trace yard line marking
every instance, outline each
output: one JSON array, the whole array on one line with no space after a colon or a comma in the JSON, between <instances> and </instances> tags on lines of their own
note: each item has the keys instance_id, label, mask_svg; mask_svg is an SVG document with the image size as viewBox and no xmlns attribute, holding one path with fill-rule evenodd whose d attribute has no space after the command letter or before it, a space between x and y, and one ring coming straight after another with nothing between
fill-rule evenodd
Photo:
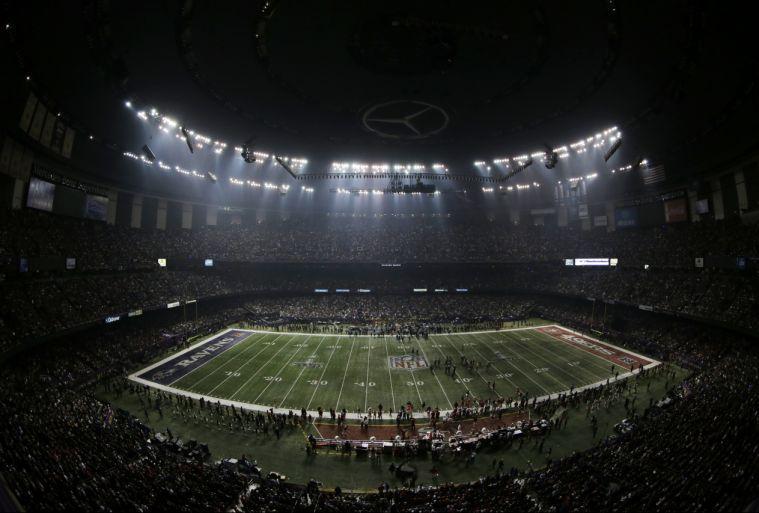
<instances>
[{"instance_id":1,"label":"yard line marking","mask_svg":"<svg viewBox=\"0 0 759 513\"><path fill-rule=\"evenodd\" d=\"M551 354L556 356L560 359L572 357L574 358L573 346L566 345L551 337L544 339L554 343L550 346L547 341L543 348ZM606 379L607 375L599 375L588 368L582 368L582 370L587 371L588 374L591 374L594 380L591 383ZM593 359L583 359L589 364L597 367L602 370L606 370ZM519 343L519 345L528 346L532 339L528 336L528 341L515 341ZM536 337L534 341L541 342L543 339ZM564 372L574 378L577 378L569 372ZM558 348L562 348L562 352L558 351ZM557 347L557 351L553 349Z\"/></svg>"},{"instance_id":2,"label":"yard line marking","mask_svg":"<svg viewBox=\"0 0 759 513\"><path fill-rule=\"evenodd\" d=\"M421 396L417 383L417 381L414 375L414 371L412 369L408 369L410 370L413 382L416 389L420 404L424 402L421 397ZM402 346L402 350L404 353L408 353L407 352L405 344L401 338L400 342Z\"/></svg>"},{"instance_id":3,"label":"yard line marking","mask_svg":"<svg viewBox=\"0 0 759 513\"><path fill-rule=\"evenodd\" d=\"M522 344L518 341L512 339L516 344L519 347L528 352L541 359L548 364L557 369L561 372L570 377L570 379L577 382L572 384L572 388L586 384L584 379L578 379L578 377L566 371L554 361L550 360L529 348L526 344ZM566 385L558 380L557 378L553 378L558 382L564 387L566 387ZM557 356L552 351L551 354ZM557 358L560 360L562 358Z\"/></svg>"},{"instance_id":4,"label":"yard line marking","mask_svg":"<svg viewBox=\"0 0 759 513\"><path fill-rule=\"evenodd\" d=\"M333 355L339 345L336 341L325 366L315 387L306 409L308 410L318 389L330 362Z\"/></svg>"},{"instance_id":5,"label":"yard line marking","mask_svg":"<svg viewBox=\"0 0 759 513\"><path fill-rule=\"evenodd\" d=\"M629 369L617 363L607 359L602 356L578 346L570 344L548 333L542 332L537 332L546 337L546 339L553 343L555 347L559 347L565 350L577 350L583 353L594 356L595 358L586 360L591 363L601 370L604 376L608 377L608 365L612 364L616 367L620 368L623 372L629 371ZM612 345L599 340L602 344L611 346ZM602 380L607 378L601 377ZM565 328L560 328L565 330Z\"/></svg>"},{"instance_id":6,"label":"yard line marking","mask_svg":"<svg viewBox=\"0 0 759 513\"><path fill-rule=\"evenodd\" d=\"M249 349L256 347L258 342L266 338L266 334L257 338L254 342L235 354L217 368L213 370L191 385L188 389L193 390L204 381L213 375L218 371L222 369L228 364L234 361L241 356L247 353ZM192 374L197 368L177 380L178 381ZM246 338L242 343L246 342L252 338L252 335ZM173 381L170 385L174 385ZM221 356L223 353L216 356Z\"/></svg>"},{"instance_id":7,"label":"yard line marking","mask_svg":"<svg viewBox=\"0 0 759 513\"><path fill-rule=\"evenodd\" d=\"M263 348L254 355L246 360L242 365L233 372L233 374L243 369L251 360L255 358L260 354L267 349L268 346L264 346ZM231 377L232 379L232 374L231 374L225 378L210 390L206 395L210 395L222 385L227 382ZM278 335L272 342L276 341L279 337Z\"/></svg>"},{"instance_id":8,"label":"yard line marking","mask_svg":"<svg viewBox=\"0 0 759 513\"><path fill-rule=\"evenodd\" d=\"M392 376L389 363L389 353L387 345L387 340L386 342L385 338L383 334L383 342L385 346L387 359L386 365L387 365L388 372L390 383L391 392L393 409L395 412L396 408L395 404L395 398L393 389Z\"/></svg>"},{"instance_id":9,"label":"yard line marking","mask_svg":"<svg viewBox=\"0 0 759 513\"><path fill-rule=\"evenodd\" d=\"M454 351L458 352L460 356L464 356L464 353L459 350L448 338L447 335L444 335L448 343L454 350ZM479 371L475 371L486 384L489 382L482 376L482 375ZM469 394L473 396L472 397L476 398L477 397L473 394Z\"/></svg>"},{"instance_id":10,"label":"yard line marking","mask_svg":"<svg viewBox=\"0 0 759 513\"><path fill-rule=\"evenodd\" d=\"M368 343L367 363L365 387L365 403L364 412L368 412L368 401L369 377L370 361L371 347L372 349L371 338Z\"/></svg>"},{"instance_id":11,"label":"yard line marking","mask_svg":"<svg viewBox=\"0 0 759 513\"><path fill-rule=\"evenodd\" d=\"M448 396L437 375L433 370L432 373L435 377L435 378L439 385L448 403L450 408L453 409L453 406ZM430 363L425 352L423 346L422 348L422 344L417 341L417 344L422 352L424 356L425 360L427 360L428 365L430 365Z\"/></svg>"},{"instance_id":12,"label":"yard line marking","mask_svg":"<svg viewBox=\"0 0 759 513\"><path fill-rule=\"evenodd\" d=\"M288 396L297 383L306 368L305 364L303 367L290 388L283 398L279 406L281 408L285 401ZM314 351L316 355L318 350L321 345L326 337L326 335L324 335Z\"/></svg>"},{"instance_id":13,"label":"yard line marking","mask_svg":"<svg viewBox=\"0 0 759 513\"><path fill-rule=\"evenodd\" d=\"M129 380L154 389L197 400L213 401L226 406L232 406L249 411L266 412L272 411L277 414L287 414L289 411L267 405L259 405L204 395L182 389L156 383L140 377L144 373L196 349L214 338L232 331L232 329L226 329L207 337L186 349L173 354L134 373L127 376ZM662 364L661 362L584 334L556 324L548 324L540 327L548 327L557 328L586 338L622 352L651 362L642 368L649 369ZM239 329L252 334L261 334L303 336L303 333L277 332L243 329ZM535 327L503 330L491 330L465 333L469 336L474 333L485 333L512 332L524 330L535 330ZM562 394L567 394L570 390L565 390L534 398L538 403L557 397ZM604 380L577 388L576 392L603 386ZM632 372L626 372L618 375L618 380L627 379L636 375ZM354 420L361 420L364 415L355 413L348 413L347 418ZM589 353L602 360L610 361L593 353ZM313 411L307 412L315 417L319 412ZM330 335L334 337L346 337L349 335ZM417 418L422 418L424 414L415 414ZM455 333L451 335L463 335L464 333ZM445 415L451 411L441 411ZM287 346L292 341L287 341ZM437 336L448 336L442 334ZM579 349L583 352L589 351ZM564 341L556 339L560 342ZM443 354L442 350L438 350Z\"/></svg>"},{"instance_id":14,"label":"yard line marking","mask_svg":"<svg viewBox=\"0 0 759 513\"><path fill-rule=\"evenodd\" d=\"M459 384L461 384L465 390L470 396L475 397L475 396L469 388L463 381L459 380ZM443 352L440 348L441 347L437 347L438 352L446 359L447 359L449 355ZM440 345L436 343L438 346Z\"/></svg>"},{"instance_id":15,"label":"yard line marking","mask_svg":"<svg viewBox=\"0 0 759 513\"><path fill-rule=\"evenodd\" d=\"M274 375L274 379L278 377L287 366L292 359L299 353L305 344L312 335L308 335L303 343L288 359L281 367L278 372ZM272 378L264 388L253 401L255 404L261 396L269 387L274 382Z\"/></svg>"},{"instance_id":16,"label":"yard line marking","mask_svg":"<svg viewBox=\"0 0 759 513\"><path fill-rule=\"evenodd\" d=\"M275 354L268 360L263 364L235 391L229 398L230 400L239 393L263 368L267 364L275 357L286 347L287 347L292 340L296 339L296 336L291 336ZM251 360L249 360L243 366L247 365Z\"/></svg>"},{"instance_id":17,"label":"yard line marking","mask_svg":"<svg viewBox=\"0 0 759 513\"><path fill-rule=\"evenodd\" d=\"M513 382L510 378L506 377L504 372L495 365L492 361L488 360L486 356L481 353L478 348L475 347L474 350L483 358L487 361L489 361L492 366L499 374L503 375L506 380L511 383L515 390L515 393L519 388L514 381Z\"/></svg>"},{"instance_id":18,"label":"yard line marking","mask_svg":"<svg viewBox=\"0 0 759 513\"><path fill-rule=\"evenodd\" d=\"M335 410L339 412L339 404L348 370L350 366L350 361L353 349L355 343L355 339L354 337L351 343L351 346L348 359L346 365L344 375L336 404Z\"/></svg>"},{"instance_id":19,"label":"yard line marking","mask_svg":"<svg viewBox=\"0 0 759 513\"><path fill-rule=\"evenodd\" d=\"M196 367L176 380L169 383L169 387L175 383L192 374L200 368L224 353L223 352L215 355L209 359L206 360ZM164 362L172 359L176 359L185 353L190 351L196 347L203 344L212 338L216 337L218 335L213 335L208 337L203 341L193 346L189 349L175 354L170 357L154 365L158 366ZM253 334L237 343L236 346L239 346L245 343ZM143 373L147 370L154 367L152 366L139 372ZM232 347L231 352L236 348ZM232 331L230 328L227 332ZM221 336L217 337L221 339Z\"/></svg>"},{"instance_id":20,"label":"yard line marking","mask_svg":"<svg viewBox=\"0 0 759 513\"><path fill-rule=\"evenodd\" d=\"M531 381L537 386L550 395L550 391L542 385L537 382L519 366L510 361L507 362L511 365ZM515 355L519 356L534 368L538 368L534 364L525 358L524 356L520 355L506 345L505 346L506 349ZM560 384L563 388L570 388L560 382L555 378L549 374L549 376ZM483 344L486 346L495 354L495 351L486 343Z\"/></svg>"}]
</instances>

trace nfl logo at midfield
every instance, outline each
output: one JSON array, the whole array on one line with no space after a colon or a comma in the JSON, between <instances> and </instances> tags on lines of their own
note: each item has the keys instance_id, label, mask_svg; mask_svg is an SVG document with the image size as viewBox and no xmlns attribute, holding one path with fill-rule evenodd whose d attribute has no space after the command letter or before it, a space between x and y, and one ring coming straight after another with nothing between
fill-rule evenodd
<instances>
[{"instance_id":1,"label":"nfl logo at midfield","mask_svg":"<svg viewBox=\"0 0 759 513\"><path fill-rule=\"evenodd\" d=\"M389 356L389 365L391 369L411 370L424 369L428 368L428 363L424 357L417 355L404 355L400 356Z\"/></svg>"}]
</instances>

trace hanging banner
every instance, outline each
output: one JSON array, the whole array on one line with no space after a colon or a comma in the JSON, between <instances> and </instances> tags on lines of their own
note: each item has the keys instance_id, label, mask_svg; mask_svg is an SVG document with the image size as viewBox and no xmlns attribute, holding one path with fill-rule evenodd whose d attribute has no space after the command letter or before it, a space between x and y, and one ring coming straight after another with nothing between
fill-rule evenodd
<instances>
[{"instance_id":1,"label":"hanging banner","mask_svg":"<svg viewBox=\"0 0 759 513\"><path fill-rule=\"evenodd\" d=\"M688 220L688 215L687 200L684 198L669 200L664 202L665 221L668 223L683 222Z\"/></svg>"}]
</instances>

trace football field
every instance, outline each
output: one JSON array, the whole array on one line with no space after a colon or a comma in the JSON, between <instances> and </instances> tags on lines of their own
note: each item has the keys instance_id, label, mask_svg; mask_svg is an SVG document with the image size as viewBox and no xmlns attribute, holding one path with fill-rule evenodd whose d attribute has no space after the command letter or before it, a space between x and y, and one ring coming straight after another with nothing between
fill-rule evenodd
<instances>
[{"instance_id":1,"label":"football field","mask_svg":"<svg viewBox=\"0 0 759 513\"><path fill-rule=\"evenodd\" d=\"M395 412L410 401L418 415L427 406L447 411L466 394L479 398L516 397L519 390L539 398L565 391L591 386L626 377L630 370L657 365L657 361L555 325L431 336L427 339L399 341L392 337L383 337L267 332L238 329L226 330L131 375L133 381L171 392L256 410L299 410L303 408L314 414L319 406L326 411L346 409L350 418L358 418L369 408ZM456 366L455 375L440 368L430 368L436 361L444 362L447 358ZM465 368L462 358L475 362L474 368Z\"/></svg>"}]
</instances>

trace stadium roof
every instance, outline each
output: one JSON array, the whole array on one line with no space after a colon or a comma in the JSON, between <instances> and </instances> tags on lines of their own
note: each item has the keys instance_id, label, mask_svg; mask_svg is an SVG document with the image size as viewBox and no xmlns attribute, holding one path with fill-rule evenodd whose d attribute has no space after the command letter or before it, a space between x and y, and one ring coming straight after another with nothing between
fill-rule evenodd
<instances>
[{"instance_id":1,"label":"stadium roof","mask_svg":"<svg viewBox=\"0 0 759 513\"><path fill-rule=\"evenodd\" d=\"M605 127L618 126L625 136L623 164L640 155L668 161L685 173L750 149L757 142L756 93L757 62L751 18L726 3L614 1L574 2L365 2L312 0L116 2L97 0L58 2L33 0L8 6L17 51L22 60L17 69L57 101L61 111L96 135L128 148L140 148L146 139L126 101L146 109L154 107L174 119L236 146L249 139L258 150L328 163L356 159L367 161L443 162L452 165L516 155L566 143Z\"/></svg>"}]
</instances>

